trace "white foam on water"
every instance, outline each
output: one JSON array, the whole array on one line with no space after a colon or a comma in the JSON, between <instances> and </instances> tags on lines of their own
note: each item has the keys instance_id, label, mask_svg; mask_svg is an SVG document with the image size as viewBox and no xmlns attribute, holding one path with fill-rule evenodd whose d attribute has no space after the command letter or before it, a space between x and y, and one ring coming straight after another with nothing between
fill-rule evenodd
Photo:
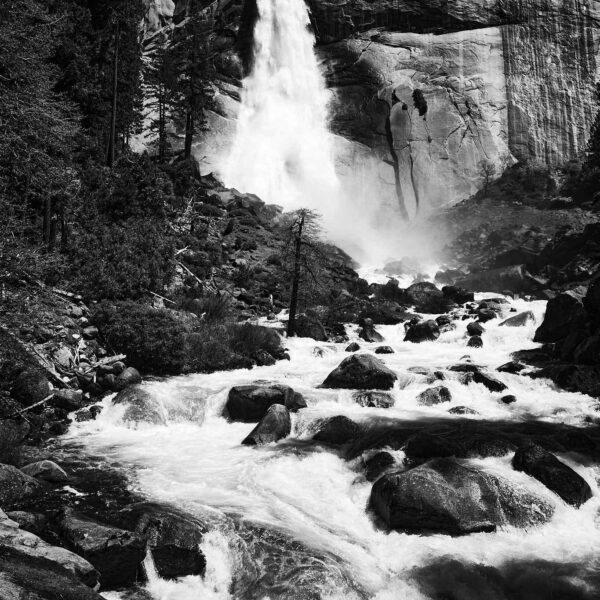
<instances>
[{"instance_id":1,"label":"white foam on water","mask_svg":"<svg viewBox=\"0 0 600 600\"><path fill-rule=\"evenodd\" d=\"M518 401L508 406L499 401L502 393L492 393L481 384L464 385L453 379L445 381L453 396L452 402L430 407L419 406L415 397L429 386L424 377L410 373L408 367L446 368L469 354L473 362L493 369L507 361L514 350L536 347L531 338L543 315L544 303L516 300L505 306L507 317L511 306L518 311L533 310L537 322L515 328L500 326L501 318L485 324L483 349L466 348L466 321L459 321L457 330L443 334L438 341L414 344L403 341L404 325L377 327L396 354L379 356L400 377L393 391L395 406L389 409L362 408L353 401L351 391L318 389L325 377L346 355L343 344L322 344L306 339L287 340L292 360L257 369L178 377L144 385L163 405L168 425L141 425L135 428L122 422L123 408L104 401L105 409L96 421L73 424L69 436L90 452L132 467L132 485L150 498L171 503L199 515L210 513L276 530L316 551L333 555L357 587L365 591L363 597L385 600L392 598L423 598L413 571L448 557L462 562L498 566L513 561L540 560L579 564L585 569L597 569L600 552L598 466L580 463L576 455L560 456L586 479L594 491L594 497L579 509L571 508L530 476L513 471L509 457L470 461L484 469L540 493L557 506L550 523L524 531L508 527L495 533L482 533L456 538L443 535L412 535L378 530L366 509L371 487L362 474L361 458L347 462L332 450L307 444L318 418L342 414L362 423L380 417L406 420L463 418L448 414L448 409L458 405L474 408L479 414L467 418L517 422L531 419L582 426L584 417L594 415L595 400L582 394L560 391L549 381L495 372ZM289 385L304 395L309 406L293 416L293 432L288 440L258 448L240 445L254 424L229 423L221 415L230 387L258 380L275 381ZM210 566L206 578L186 578L176 582L151 582L150 589L158 600L194 597L227 598L226 583L239 567L227 546L228 532L216 530L204 549ZM333 585L322 593L332 598L341 591ZM358 340L366 352L378 346ZM314 355L314 347L326 349L321 358ZM349 327L350 339L356 339L356 328Z\"/></svg>"}]
</instances>

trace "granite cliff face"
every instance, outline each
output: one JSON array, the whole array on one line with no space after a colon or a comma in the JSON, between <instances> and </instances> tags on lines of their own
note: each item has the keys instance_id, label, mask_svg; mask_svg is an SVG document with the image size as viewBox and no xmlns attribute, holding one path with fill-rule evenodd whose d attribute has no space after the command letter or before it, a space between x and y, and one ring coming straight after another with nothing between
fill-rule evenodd
<instances>
[{"instance_id":1,"label":"granite cliff face","mask_svg":"<svg viewBox=\"0 0 600 600\"><path fill-rule=\"evenodd\" d=\"M598 76L598 36L600 20L600 1L591 0L428 0L419 3L409 0L309 0L313 26L319 42L317 50L331 91L331 127L336 136L336 155L339 172L359 193L371 195L380 205L393 207L402 201L414 215L417 205L423 213L475 193L484 180L482 162L495 165L498 171L516 160L528 160L556 166L583 150L595 111L594 86ZM217 95L217 109L211 117L211 134L196 147L205 169L217 169L234 132L242 73L248 62L248 44L256 7L253 0L221 0L203 5L214 18L221 45L220 65L221 79ZM421 89L429 107L424 119L412 103L413 90ZM189 8L189 0L178 0L175 7L176 18L181 18ZM148 0L160 8L170 3L163 0Z\"/></svg>"}]
</instances>

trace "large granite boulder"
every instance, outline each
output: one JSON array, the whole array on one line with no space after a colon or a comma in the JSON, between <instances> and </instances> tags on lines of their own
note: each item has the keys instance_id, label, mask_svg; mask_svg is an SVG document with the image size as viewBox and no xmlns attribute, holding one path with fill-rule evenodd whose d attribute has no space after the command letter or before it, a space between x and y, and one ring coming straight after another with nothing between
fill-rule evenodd
<instances>
[{"instance_id":1,"label":"large granite boulder","mask_svg":"<svg viewBox=\"0 0 600 600\"><path fill-rule=\"evenodd\" d=\"M18 375L13 385L11 392L13 398L25 406L30 406L46 398L50 393L51 387L49 382L45 375L38 370L34 369L26 369Z\"/></svg>"},{"instance_id":2,"label":"large granite boulder","mask_svg":"<svg viewBox=\"0 0 600 600\"><path fill-rule=\"evenodd\" d=\"M341 445L351 441L357 436L360 431L359 425L347 417L340 415L326 419L320 424L318 432L313 436L313 440L333 445Z\"/></svg>"},{"instance_id":3,"label":"large granite boulder","mask_svg":"<svg viewBox=\"0 0 600 600\"><path fill-rule=\"evenodd\" d=\"M21 500L34 496L42 491L42 485L35 479L13 466L0 464L0 506L5 507L12 505Z\"/></svg>"},{"instance_id":4,"label":"large granite boulder","mask_svg":"<svg viewBox=\"0 0 600 600\"><path fill-rule=\"evenodd\" d=\"M145 540L151 550L154 563L160 577L168 579L190 575L204 575L206 564L206 559L200 547L206 530L205 525L197 519L189 515L181 513L171 507L153 503L145 502L127 506L119 512L119 518Z\"/></svg>"},{"instance_id":5,"label":"large granite boulder","mask_svg":"<svg viewBox=\"0 0 600 600\"><path fill-rule=\"evenodd\" d=\"M29 557L45 559L62 567L71 573L87 586L94 587L99 583L99 574L93 566L87 560L64 548L57 546L53 546L44 541L36 535L20 528L18 523L8 517L0 509L0 547L9 547Z\"/></svg>"},{"instance_id":6,"label":"large granite boulder","mask_svg":"<svg viewBox=\"0 0 600 600\"><path fill-rule=\"evenodd\" d=\"M559 460L552 454L534 443L518 448L512 462L514 468L519 471L523 471L537 479L558 495L566 502L578 507L592 497L592 492L590 487L582 477L567 465Z\"/></svg>"},{"instance_id":7,"label":"large granite boulder","mask_svg":"<svg viewBox=\"0 0 600 600\"><path fill-rule=\"evenodd\" d=\"M586 312L583 305L583 296L576 291L571 290L560 294L554 298L548 301L546 311L543 322L537 330L534 337L534 341L543 343L548 342L557 342L561 341L569 335L574 328L579 328L581 320L585 318Z\"/></svg>"},{"instance_id":8,"label":"large granite boulder","mask_svg":"<svg viewBox=\"0 0 600 600\"><path fill-rule=\"evenodd\" d=\"M103 587L111 587L122 586L133 583L141 573L141 566L146 554L146 542L143 537L136 533L101 523L75 512L69 508L65 508L60 516L58 525L61 536L75 552L90 562L100 573Z\"/></svg>"},{"instance_id":9,"label":"large granite boulder","mask_svg":"<svg viewBox=\"0 0 600 600\"><path fill-rule=\"evenodd\" d=\"M322 385L323 388L344 389L356 389L361 390L376 389L387 390L392 388L398 376L392 371L379 359L374 356L367 354L353 354L342 361L338 367L328 375Z\"/></svg>"},{"instance_id":10,"label":"large granite boulder","mask_svg":"<svg viewBox=\"0 0 600 600\"><path fill-rule=\"evenodd\" d=\"M440 337L440 328L436 321L432 320L426 320L428 321L414 323L407 329L404 341L415 343L419 343L427 341L434 341Z\"/></svg>"},{"instance_id":11,"label":"large granite boulder","mask_svg":"<svg viewBox=\"0 0 600 600\"><path fill-rule=\"evenodd\" d=\"M262 445L272 443L288 436L291 431L291 421L290 414L287 408L280 404L273 404L268 408L266 413L258 424L242 442L245 445Z\"/></svg>"},{"instance_id":12,"label":"large granite boulder","mask_svg":"<svg viewBox=\"0 0 600 600\"><path fill-rule=\"evenodd\" d=\"M477 469L465 466L451 458L438 458L410 470L393 472L383 476L373 485L370 501L371 506L379 517L391 528L414 533L443 533L455 535L495 531L499 526L510 525L518 527L527 527L547 521L552 515L554 509L548 502L532 493L521 491L505 481Z\"/></svg>"},{"instance_id":13,"label":"large granite boulder","mask_svg":"<svg viewBox=\"0 0 600 600\"><path fill-rule=\"evenodd\" d=\"M285 406L289 411L294 412L307 406L303 397L288 386L280 384L258 384L241 385L230 389L224 411L224 415L232 421L253 422L259 422L266 414L270 406L277 404Z\"/></svg>"},{"instance_id":14,"label":"large granite boulder","mask_svg":"<svg viewBox=\"0 0 600 600\"><path fill-rule=\"evenodd\" d=\"M102 596L82 582L74 575L58 563L43 557L33 556L10 547L0 545L0 598L10 600L103 600Z\"/></svg>"}]
</instances>

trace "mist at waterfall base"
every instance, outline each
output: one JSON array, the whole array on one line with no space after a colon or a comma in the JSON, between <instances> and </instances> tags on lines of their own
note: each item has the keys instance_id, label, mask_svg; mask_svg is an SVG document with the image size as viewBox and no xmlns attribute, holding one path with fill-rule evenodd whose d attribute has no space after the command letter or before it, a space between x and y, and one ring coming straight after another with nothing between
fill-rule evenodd
<instances>
[{"instance_id":1,"label":"mist at waterfall base","mask_svg":"<svg viewBox=\"0 0 600 600\"><path fill-rule=\"evenodd\" d=\"M388 259L432 253L432 237L424 238L417 223L405 224L397 206L383 206L376 194L381 182L357 180L351 176L339 177L335 166L335 138L328 129L328 104L330 97L314 51L315 37L311 32L308 12L303 0L257 0L259 15L254 32L254 58L251 72L244 82L241 104L233 146L220 169L225 185L247 193L254 193L267 203L280 205L287 211L302 208L313 209L321 215L325 236L363 264L380 265Z\"/></svg>"},{"instance_id":2,"label":"mist at waterfall base","mask_svg":"<svg viewBox=\"0 0 600 600\"><path fill-rule=\"evenodd\" d=\"M144 388L157 400L165 422L161 424L130 422L125 417L125 406L106 401L97 421L73 424L66 441L112 464L127 465L131 487L153 501L170 503L203 519L209 531L201 547L207 558L207 574L166 581L152 573L147 588L155 600L296 600L304 598L327 600L419 600L448 597L464 600L547 600L551 598L594 599L589 583L600 578L599 467L573 454L559 453L558 457L577 471L590 485L595 496L579 509L567 505L535 479L512 469L511 455L463 461L540 495L556 507L550 522L524 530L505 525L494 532L455 537L439 534L417 535L381 530L367 509L371 485L364 476L363 456L349 462L334 449L310 441L321 419L344 414L367 428L387 419L412 422L461 419L447 411L459 405L474 409L479 413L466 418L514 423L516 427L531 421L582 426L584 419L596 417L592 397L557 390L549 381L497 372L518 400L508 406L480 383L463 384L448 371L446 382L454 400L429 407L419 405L416 396L429 386L425 377L406 370L415 365L437 370L459 361L466 351L466 322L459 322L456 330L443 333L438 341L415 344L403 341L403 326L378 327L395 354L385 355L385 363L400 376L392 392L396 405L387 409L360 407L352 398L352 391L319 389L327 374L347 355L344 344L319 344L323 354L315 355L313 339L288 339L291 359L269 367L223 373L189 375L144 384ZM240 445L254 425L227 421L222 414L230 387L259 380L283 382L303 394L309 406L292 416L292 431L288 439L259 448ZM474 363L497 368L517 349L538 347L531 340L544 312L545 303L514 300L505 309L534 310L536 322L517 328L500 327L499 320L486 323L485 347L468 349ZM369 353L376 345L359 340L354 326L348 332ZM402 465L403 451L392 451Z\"/></svg>"}]
</instances>

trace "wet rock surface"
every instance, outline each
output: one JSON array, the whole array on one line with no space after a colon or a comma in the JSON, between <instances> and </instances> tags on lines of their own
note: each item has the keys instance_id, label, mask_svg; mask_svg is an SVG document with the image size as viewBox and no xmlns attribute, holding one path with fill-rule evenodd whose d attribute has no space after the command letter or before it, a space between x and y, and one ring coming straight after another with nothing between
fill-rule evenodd
<instances>
[{"instance_id":1,"label":"wet rock surface","mask_svg":"<svg viewBox=\"0 0 600 600\"><path fill-rule=\"evenodd\" d=\"M271 405L278 404L282 405L293 411L303 408L306 404L301 395L296 393L292 388L281 384L271 385L252 384L243 386L236 386L230 390L225 408L225 413L232 421L257 422L264 417Z\"/></svg>"},{"instance_id":2,"label":"wet rock surface","mask_svg":"<svg viewBox=\"0 0 600 600\"><path fill-rule=\"evenodd\" d=\"M337 368L329 374L321 386L327 388L366 389L381 389L386 390L392 388L397 375L387 367L380 359L368 354L355 354L343 360Z\"/></svg>"},{"instance_id":3,"label":"wet rock surface","mask_svg":"<svg viewBox=\"0 0 600 600\"><path fill-rule=\"evenodd\" d=\"M555 512L550 504L532 494L519 492L508 483L478 470L462 465L451 459L436 459L410 470L385 475L374 484L371 494L370 504L374 511L390 528L416 533L434 532L461 535L484 531L495 531L497 527L508 524L519 527L525 527L546 522Z\"/></svg>"}]
</instances>

